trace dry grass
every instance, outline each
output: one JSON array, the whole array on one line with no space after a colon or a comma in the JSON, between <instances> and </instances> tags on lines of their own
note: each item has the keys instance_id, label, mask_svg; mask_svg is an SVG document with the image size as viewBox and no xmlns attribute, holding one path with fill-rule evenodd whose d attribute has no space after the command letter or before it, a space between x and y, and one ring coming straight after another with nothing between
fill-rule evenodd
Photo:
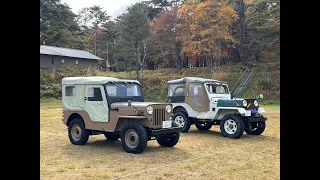
<instances>
[{"instance_id":1,"label":"dry grass","mask_svg":"<svg viewBox=\"0 0 320 180\"><path fill-rule=\"evenodd\" d=\"M230 139L222 137L218 126L213 126L210 131L204 132L199 132L193 125L188 133L181 134L180 142L173 148L165 148L158 145L156 141L149 141L146 150L140 154L131 154L127 153L122 149L120 140L116 142L106 142L104 135L90 136L88 143L83 146L76 146L71 144L68 139L67 133L61 119L61 103L52 104L41 103L40 110L40 179L56 179L71 180L75 179L79 180L84 179L162 179L213 179L217 180L222 179L280 179L280 112L279 105L270 105L265 107L268 119L266 131L260 136L253 136L245 134L239 139Z\"/></svg>"}]
</instances>

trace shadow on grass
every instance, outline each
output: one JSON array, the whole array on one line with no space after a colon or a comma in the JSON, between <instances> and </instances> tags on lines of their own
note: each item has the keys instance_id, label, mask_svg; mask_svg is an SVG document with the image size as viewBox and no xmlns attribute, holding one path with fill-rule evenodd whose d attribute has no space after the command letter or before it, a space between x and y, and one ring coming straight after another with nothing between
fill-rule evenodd
<instances>
[{"instance_id":1,"label":"shadow on grass","mask_svg":"<svg viewBox=\"0 0 320 180\"><path fill-rule=\"evenodd\" d=\"M202 138L207 137L207 138L212 137L217 137L225 139L231 139L232 141L232 138L228 138L223 136L220 132L221 131L209 130L191 130L186 133L181 133L183 136L188 135L188 134L197 136ZM263 135L263 133L260 135L255 135L247 134L245 131L242 136L239 139L247 140L251 140L253 141L257 140L259 141L263 140L270 141L278 141L279 139L279 138L271 136L267 136ZM237 139L233 139L236 140L238 140Z\"/></svg>"},{"instance_id":2,"label":"shadow on grass","mask_svg":"<svg viewBox=\"0 0 320 180\"><path fill-rule=\"evenodd\" d=\"M90 137L89 140L85 145L75 145L71 144L71 143L64 146L62 146L62 151L66 154L71 156L76 155L80 157L91 156L101 156L109 154L116 155L131 154L133 153L127 153L122 147L121 141L120 139L115 141L101 140L90 140ZM152 140L150 142L149 140L145 150L141 153L139 154L143 155L147 155L144 157L150 157L151 159L155 156L153 155L161 156L165 156L170 153L170 157L176 155L176 156L181 158L181 154L184 157L189 157L187 152L182 149L178 147L163 147L159 145L156 141ZM151 142L155 142L156 143L151 143Z\"/></svg>"}]
</instances>

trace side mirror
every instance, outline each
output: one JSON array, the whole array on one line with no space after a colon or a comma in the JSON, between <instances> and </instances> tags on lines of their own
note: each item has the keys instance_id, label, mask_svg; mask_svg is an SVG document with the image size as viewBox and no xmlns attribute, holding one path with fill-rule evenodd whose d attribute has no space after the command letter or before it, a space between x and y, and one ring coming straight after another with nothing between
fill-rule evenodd
<instances>
[{"instance_id":1,"label":"side mirror","mask_svg":"<svg viewBox=\"0 0 320 180\"><path fill-rule=\"evenodd\" d=\"M168 98L167 103L170 104L171 104L171 98Z\"/></svg>"},{"instance_id":2,"label":"side mirror","mask_svg":"<svg viewBox=\"0 0 320 180\"><path fill-rule=\"evenodd\" d=\"M231 93L231 99L235 98L234 97L233 93Z\"/></svg>"},{"instance_id":3,"label":"side mirror","mask_svg":"<svg viewBox=\"0 0 320 180\"><path fill-rule=\"evenodd\" d=\"M128 107L129 107L133 106L131 104L131 100L128 100Z\"/></svg>"},{"instance_id":4,"label":"side mirror","mask_svg":"<svg viewBox=\"0 0 320 180\"><path fill-rule=\"evenodd\" d=\"M263 95L261 94L259 95L258 95L257 99L263 99Z\"/></svg>"}]
</instances>

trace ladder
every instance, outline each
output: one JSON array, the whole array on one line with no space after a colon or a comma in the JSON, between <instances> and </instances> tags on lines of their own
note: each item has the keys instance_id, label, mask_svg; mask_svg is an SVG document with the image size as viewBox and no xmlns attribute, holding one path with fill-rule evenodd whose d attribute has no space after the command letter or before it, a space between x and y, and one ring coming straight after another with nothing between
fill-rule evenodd
<instances>
[{"instance_id":1,"label":"ladder","mask_svg":"<svg viewBox=\"0 0 320 180\"><path fill-rule=\"evenodd\" d=\"M252 80L252 76L255 69L255 67L250 70L251 69L247 68L246 69L236 83L231 91L232 92L234 97L238 97L238 98L242 96L244 92L247 88L249 85L249 84Z\"/></svg>"}]
</instances>

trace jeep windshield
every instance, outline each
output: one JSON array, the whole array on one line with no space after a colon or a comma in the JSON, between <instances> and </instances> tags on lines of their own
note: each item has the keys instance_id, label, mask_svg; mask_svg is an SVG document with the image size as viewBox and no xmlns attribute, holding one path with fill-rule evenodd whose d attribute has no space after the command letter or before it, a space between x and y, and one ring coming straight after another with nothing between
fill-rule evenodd
<instances>
[{"instance_id":1,"label":"jeep windshield","mask_svg":"<svg viewBox=\"0 0 320 180\"><path fill-rule=\"evenodd\" d=\"M209 93L212 94L229 94L228 87L224 84L219 84L215 83L213 84L206 84L206 87Z\"/></svg>"},{"instance_id":2,"label":"jeep windshield","mask_svg":"<svg viewBox=\"0 0 320 180\"><path fill-rule=\"evenodd\" d=\"M108 103L115 102L127 102L128 100L135 101L143 102L144 100L142 94L141 88L139 84L132 82L109 82L104 85L105 86L106 94L108 101Z\"/></svg>"}]
</instances>

